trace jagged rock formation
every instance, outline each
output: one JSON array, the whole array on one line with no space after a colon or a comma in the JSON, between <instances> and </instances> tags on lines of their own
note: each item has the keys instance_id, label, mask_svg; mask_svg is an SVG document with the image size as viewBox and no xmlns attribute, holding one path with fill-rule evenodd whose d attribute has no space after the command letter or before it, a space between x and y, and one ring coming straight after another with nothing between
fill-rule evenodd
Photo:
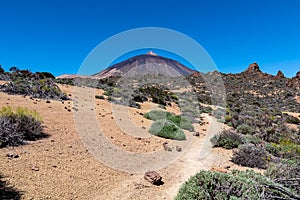
<instances>
[{"instance_id":1,"label":"jagged rock formation","mask_svg":"<svg viewBox=\"0 0 300 200\"><path fill-rule=\"evenodd\" d=\"M290 87L295 88L297 91L298 89L298 94L300 97L300 71L298 71L295 76L294 78L293 76L293 78L289 80L287 85Z\"/></svg>"},{"instance_id":2,"label":"jagged rock formation","mask_svg":"<svg viewBox=\"0 0 300 200\"><path fill-rule=\"evenodd\" d=\"M251 64L250 64L248 68L245 72L246 73L262 73L260 69L258 64L255 62Z\"/></svg>"},{"instance_id":3,"label":"jagged rock formation","mask_svg":"<svg viewBox=\"0 0 300 200\"><path fill-rule=\"evenodd\" d=\"M251 104L260 104L261 106L284 111L289 111L300 112L299 104L296 101L296 97L300 95L300 72L298 72L296 76L292 78L285 78L283 73L279 71L276 76L265 73L261 71L257 63L252 63L244 72L237 74L219 74L222 78L222 80L226 89L226 99L229 103L234 102L239 102L242 104L246 103ZM210 96L211 94L207 88L206 83L203 79L215 80L217 78L216 73L211 73L206 74L200 73L196 73L189 76L189 81L194 85L194 89L199 95L200 100L204 102L209 103ZM210 89L215 82L212 81L208 87Z\"/></svg>"},{"instance_id":4,"label":"jagged rock formation","mask_svg":"<svg viewBox=\"0 0 300 200\"><path fill-rule=\"evenodd\" d=\"M300 72L299 70L296 74L297 75L293 78L300 80Z\"/></svg>"},{"instance_id":5,"label":"jagged rock formation","mask_svg":"<svg viewBox=\"0 0 300 200\"><path fill-rule=\"evenodd\" d=\"M279 70L275 77L275 79L285 78L283 77L285 77L282 71Z\"/></svg>"}]
</instances>

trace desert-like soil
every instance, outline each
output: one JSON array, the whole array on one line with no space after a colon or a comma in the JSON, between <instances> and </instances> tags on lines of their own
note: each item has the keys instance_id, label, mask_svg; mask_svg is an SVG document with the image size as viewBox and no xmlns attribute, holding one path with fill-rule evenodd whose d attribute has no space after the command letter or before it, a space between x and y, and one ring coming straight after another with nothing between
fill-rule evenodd
<instances>
[{"instance_id":1,"label":"desert-like soil","mask_svg":"<svg viewBox=\"0 0 300 200\"><path fill-rule=\"evenodd\" d=\"M117 170L103 164L93 157L84 144L77 130L73 113L84 109L93 111L103 132L112 144L123 150L135 153L146 153L158 151L163 151L163 143L171 141L150 135L144 138L126 134L120 127L126 127L126 123L130 121L136 125L137 129L142 131L145 136L152 122L141 115L152 109L159 108L154 104L148 102L144 103L141 109L129 108L126 115L115 115L111 105L107 100L94 99L93 108L87 108L88 104L66 101L62 102L50 100L48 104L46 100L34 99L17 95L10 95L0 92L0 106L25 107L36 110L43 118L44 131L50 136L41 140L32 142L24 146L5 148L0 149L0 166L1 174L10 185L23 192L22 199L139 199L143 200L148 199L152 200L159 199L173 199L181 185L192 175L203 169L208 170L212 168L217 169L230 166L230 169L247 169L235 165L229 161L233 151L231 151L212 147L209 139L223 128L215 119L208 115L203 115L206 122L204 126L195 125L196 131L200 132L200 137L195 137L188 132L193 139L191 145L186 149L181 157L174 162L157 171L163 178L164 184L160 186L154 186L143 179L143 173L126 172ZM69 94L70 98L75 98L72 90L76 87L61 85L61 89ZM11 152L17 153L20 157L11 159L6 156ZM174 106L166 109L179 114L179 109ZM102 90L96 90L96 94L103 94ZM94 96L86 98L94 98Z\"/></svg>"}]
</instances>

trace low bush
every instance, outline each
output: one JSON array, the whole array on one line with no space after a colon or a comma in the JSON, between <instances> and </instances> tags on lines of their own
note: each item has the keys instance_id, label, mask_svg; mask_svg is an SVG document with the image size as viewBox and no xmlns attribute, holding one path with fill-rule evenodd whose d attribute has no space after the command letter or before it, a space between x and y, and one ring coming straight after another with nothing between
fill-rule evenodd
<instances>
[{"instance_id":1,"label":"low bush","mask_svg":"<svg viewBox=\"0 0 300 200\"><path fill-rule=\"evenodd\" d=\"M230 174L207 171L201 171L195 175L191 177L187 182L183 184L174 200L212 200L210 199L218 200L231 199L229 200L246 199L297 199L298 195L281 185L274 182L268 178L260 174L248 170L244 172L235 170Z\"/></svg>"},{"instance_id":2,"label":"low bush","mask_svg":"<svg viewBox=\"0 0 300 200\"><path fill-rule=\"evenodd\" d=\"M214 117L218 119L222 119L225 115L225 110L223 109L217 108L219 109L217 109L212 112Z\"/></svg>"},{"instance_id":3,"label":"low bush","mask_svg":"<svg viewBox=\"0 0 300 200\"><path fill-rule=\"evenodd\" d=\"M233 152L233 156L231 160L233 162L236 164L247 167L256 168L266 169L268 164L270 160L270 156L264 147L260 145L247 144L239 146L239 148Z\"/></svg>"},{"instance_id":4,"label":"low bush","mask_svg":"<svg viewBox=\"0 0 300 200\"><path fill-rule=\"evenodd\" d=\"M2 91L7 93L10 94L17 94L30 96L36 98L50 99L61 100L69 100L68 96L59 89L59 87L55 84L53 79L29 79L21 77L16 77L16 78L6 84L2 86L1 87Z\"/></svg>"},{"instance_id":5,"label":"low bush","mask_svg":"<svg viewBox=\"0 0 300 200\"><path fill-rule=\"evenodd\" d=\"M202 109L202 112L207 113L211 113L212 111L212 107L208 106L204 106Z\"/></svg>"},{"instance_id":6,"label":"low bush","mask_svg":"<svg viewBox=\"0 0 300 200\"><path fill-rule=\"evenodd\" d=\"M152 124L150 129L149 132L154 135L169 139L181 140L185 140L186 138L186 137L183 131L175 124L171 121L163 119L161 119L156 121Z\"/></svg>"},{"instance_id":7,"label":"low bush","mask_svg":"<svg viewBox=\"0 0 300 200\"><path fill-rule=\"evenodd\" d=\"M179 127L186 130L193 131L194 129L194 128L191 121L188 117L180 115L176 115L172 113L164 111L158 110L153 110L149 112L144 114L144 117L148 119L156 121L157 120L161 120L163 119L171 121L177 125Z\"/></svg>"},{"instance_id":8,"label":"low bush","mask_svg":"<svg viewBox=\"0 0 300 200\"><path fill-rule=\"evenodd\" d=\"M174 115L172 114L167 117L167 119L171 121L181 128L186 130L193 131L194 129L194 128L191 121L188 117L179 115Z\"/></svg>"},{"instance_id":9,"label":"low bush","mask_svg":"<svg viewBox=\"0 0 300 200\"><path fill-rule=\"evenodd\" d=\"M288 139L281 139L279 142L279 144L273 143L267 143L269 144L268 147L269 152L278 157L285 158L289 158L300 157L300 145L299 145Z\"/></svg>"},{"instance_id":10,"label":"low bush","mask_svg":"<svg viewBox=\"0 0 300 200\"><path fill-rule=\"evenodd\" d=\"M218 134L211 138L211 140L210 140L214 147L222 147L228 149L230 149L237 148L239 145L244 143L243 138L242 136L232 131L228 130L224 130L219 134Z\"/></svg>"},{"instance_id":11,"label":"low bush","mask_svg":"<svg viewBox=\"0 0 300 200\"><path fill-rule=\"evenodd\" d=\"M132 100L129 100L129 106L135 108L140 109L141 107L142 106L138 103Z\"/></svg>"},{"instance_id":12,"label":"low bush","mask_svg":"<svg viewBox=\"0 0 300 200\"><path fill-rule=\"evenodd\" d=\"M167 119L170 115L173 115L169 112L168 112L160 110L152 110L149 112L144 114L144 117L148 119L156 121L157 120L163 119Z\"/></svg>"},{"instance_id":13,"label":"low bush","mask_svg":"<svg viewBox=\"0 0 300 200\"><path fill-rule=\"evenodd\" d=\"M232 119L230 115L226 115L224 118L225 122L227 123L231 122L231 118Z\"/></svg>"},{"instance_id":14,"label":"low bush","mask_svg":"<svg viewBox=\"0 0 300 200\"><path fill-rule=\"evenodd\" d=\"M293 189L296 193L300 194L300 161L298 160L282 160L278 163L275 163L265 171L265 175L269 177L276 182L283 185L288 188Z\"/></svg>"},{"instance_id":15,"label":"low bush","mask_svg":"<svg viewBox=\"0 0 300 200\"><path fill-rule=\"evenodd\" d=\"M39 114L35 111L30 110L25 108L19 108L15 111L10 107L3 107L0 112L0 147L12 146L16 146L21 145L26 143L26 141L30 141L38 139L47 136L43 132L42 124L42 120Z\"/></svg>"},{"instance_id":16,"label":"low bush","mask_svg":"<svg viewBox=\"0 0 300 200\"><path fill-rule=\"evenodd\" d=\"M262 143L263 142L262 139L261 139L254 135L252 135L246 134L248 135L243 135L243 139L245 144L247 143L251 143L257 145Z\"/></svg>"},{"instance_id":17,"label":"low bush","mask_svg":"<svg viewBox=\"0 0 300 200\"><path fill-rule=\"evenodd\" d=\"M251 135L255 133L255 131L251 126L244 124L240 124L242 125L239 125L236 129L238 133L246 134L250 134Z\"/></svg>"}]
</instances>

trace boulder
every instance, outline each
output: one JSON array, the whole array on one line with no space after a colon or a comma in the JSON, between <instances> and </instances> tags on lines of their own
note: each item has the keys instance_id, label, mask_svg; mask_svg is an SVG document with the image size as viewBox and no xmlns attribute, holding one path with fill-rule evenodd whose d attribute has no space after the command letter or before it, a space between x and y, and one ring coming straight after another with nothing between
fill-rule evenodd
<instances>
[{"instance_id":1,"label":"boulder","mask_svg":"<svg viewBox=\"0 0 300 200\"><path fill-rule=\"evenodd\" d=\"M200 133L199 132L195 132L194 131L193 136L199 137L200 135Z\"/></svg>"},{"instance_id":2,"label":"boulder","mask_svg":"<svg viewBox=\"0 0 300 200\"><path fill-rule=\"evenodd\" d=\"M155 171L149 171L145 173L144 178L146 180L152 184L155 185L160 185L164 182L162 182L162 177Z\"/></svg>"}]
</instances>

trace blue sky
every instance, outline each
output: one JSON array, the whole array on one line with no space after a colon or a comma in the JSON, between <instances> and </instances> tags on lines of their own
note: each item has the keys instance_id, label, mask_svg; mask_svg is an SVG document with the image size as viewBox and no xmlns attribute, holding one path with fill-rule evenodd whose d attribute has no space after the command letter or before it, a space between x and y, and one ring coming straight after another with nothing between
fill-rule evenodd
<instances>
[{"instance_id":1,"label":"blue sky","mask_svg":"<svg viewBox=\"0 0 300 200\"><path fill-rule=\"evenodd\" d=\"M33 71L49 71L56 75L68 73L76 73L86 56L102 41L120 32L139 27L160 27L172 29L188 35L202 45L210 55L220 71L234 73L243 71L251 63L255 61L261 66L261 70L275 75L280 68L286 76L293 77L300 68L300 1L294 0L239 0L234 1L226 0L211 1L205 0L187 0L183 1L165 0L131 0L121 1L105 0L101 1L77 0L53 0L49 1L27 0L0 0L0 63L6 70L13 66L29 69Z\"/></svg>"}]
</instances>

